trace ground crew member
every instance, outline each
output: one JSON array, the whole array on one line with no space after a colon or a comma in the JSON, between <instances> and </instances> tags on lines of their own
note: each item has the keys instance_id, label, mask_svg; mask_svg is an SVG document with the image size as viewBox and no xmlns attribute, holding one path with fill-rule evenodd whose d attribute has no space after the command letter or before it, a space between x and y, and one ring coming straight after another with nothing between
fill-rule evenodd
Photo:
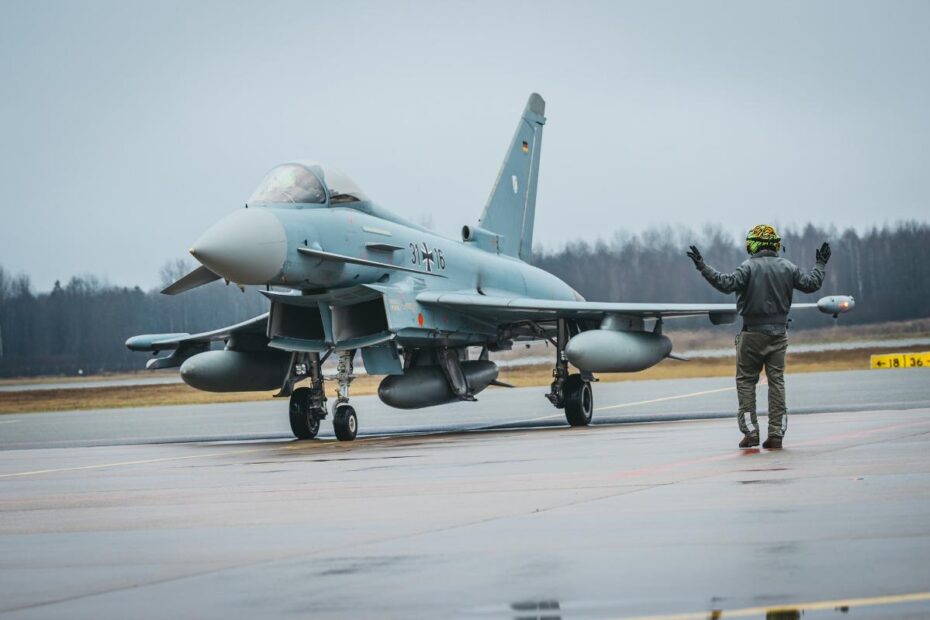
<instances>
[{"instance_id":1,"label":"ground crew member","mask_svg":"<svg viewBox=\"0 0 930 620\"><path fill-rule=\"evenodd\" d=\"M737 294L737 309L742 318L742 330L736 337L737 368L736 379L739 406L738 425L745 438L738 445L742 448L758 446L760 437L756 411L756 389L761 369L765 368L769 387L768 396L769 412L768 437L762 447L770 449L780 449L787 426L784 380L785 359L787 347L787 322L794 289L810 294L820 289L831 250L826 241L816 253L816 263L809 273L804 273L790 261L778 256L782 240L771 225L758 225L748 232L745 246L750 257L732 273L722 273L705 264L699 250L693 245L687 253L706 280L720 292Z\"/></svg>"}]
</instances>

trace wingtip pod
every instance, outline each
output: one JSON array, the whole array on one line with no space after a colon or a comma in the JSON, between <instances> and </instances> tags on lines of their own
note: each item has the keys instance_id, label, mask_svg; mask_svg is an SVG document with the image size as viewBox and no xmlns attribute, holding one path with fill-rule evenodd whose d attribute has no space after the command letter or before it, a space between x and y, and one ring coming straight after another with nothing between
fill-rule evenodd
<instances>
[{"instance_id":1,"label":"wingtip pod","mask_svg":"<svg viewBox=\"0 0 930 620\"><path fill-rule=\"evenodd\" d=\"M840 295L822 297L817 303L817 307L820 312L827 314L832 314L835 318L840 314L851 311L855 306L855 301L852 296Z\"/></svg>"}]
</instances>

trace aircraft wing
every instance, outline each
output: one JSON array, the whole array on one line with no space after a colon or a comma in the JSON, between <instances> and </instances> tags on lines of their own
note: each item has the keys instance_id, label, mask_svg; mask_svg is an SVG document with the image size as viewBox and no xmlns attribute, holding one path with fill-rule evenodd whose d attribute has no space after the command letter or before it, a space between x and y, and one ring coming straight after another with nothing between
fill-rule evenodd
<instances>
[{"instance_id":1,"label":"aircraft wing","mask_svg":"<svg viewBox=\"0 0 930 620\"><path fill-rule=\"evenodd\" d=\"M714 324L735 322L737 311L735 303L712 304L666 303L630 303L552 300L520 297L489 296L476 293L462 293L422 292L417 297L417 302L429 306L435 306L510 322L522 320L543 320L561 318L586 319L599 319L610 313L645 318L671 318L707 315ZM795 303L792 308L797 309L818 307L816 303Z\"/></svg>"},{"instance_id":2,"label":"aircraft wing","mask_svg":"<svg viewBox=\"0 0 930 620\"><path fill-rule=\"evenodd\" d=\"M209 349L211 343L215 341L230 341L228 348L235 350L251 351L264 350L268 341L266 335L269 312L260 315L237 324L210 331L194 334L184 333L148 334L131 337L125 342L128 349L135 351L150 351L156 353L160 351L174 351L173 355L163 358L157 358L149 361L146 368L153 369L178 367L186 358Z\"/></svg>"}]
</instances>

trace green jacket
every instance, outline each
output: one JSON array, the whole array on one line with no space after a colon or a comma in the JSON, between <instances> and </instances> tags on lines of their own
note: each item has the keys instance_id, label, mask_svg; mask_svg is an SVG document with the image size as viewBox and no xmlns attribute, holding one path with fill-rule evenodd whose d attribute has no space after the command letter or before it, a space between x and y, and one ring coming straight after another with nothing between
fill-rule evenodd
<instances>
[{"instance_id":1,"label":"green jacket","mask_svg":"<svg viewBox=\"0 0 930 620\"><path fill-rule=\"evenodd\" d=\"M825 263L817 262L809 273L804 273L793 263L770 250L762 250L746 260L732 273L722 273L705 264L701 270L702 275L710 284L723 293L737 293L737 310L742 317L744 328L754 326L786 326L795 288L807 294L820 289L824 277Z\"/></svg>"}]
</instances>

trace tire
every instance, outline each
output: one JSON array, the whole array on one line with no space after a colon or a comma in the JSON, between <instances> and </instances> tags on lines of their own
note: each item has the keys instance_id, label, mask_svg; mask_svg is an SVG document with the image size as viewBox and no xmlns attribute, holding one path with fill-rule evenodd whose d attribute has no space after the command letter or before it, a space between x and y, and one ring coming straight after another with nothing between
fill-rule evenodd
<instances>
[{"instance_id":1,"label":"tire","mask_svg":"<svg viewBox=\"0 0 930 620\"><path fill-rule=\"evenodd\" d=\"M356 438L358 427L357 417L353 407L347 404L343 404L337 406L333 419L333 423L335 434L338 440L343 441L351 441Z\"/></svg>"},{"instance_id":2,"label":"tire","mask_svg":"<svg viewBox=\"0 0 930 620\"><path fill-rule=\"evenodd\" d=\"M565 381L562 388L565 407L565 415L568 422L572 427L583 426L588 426L591 422L593 415L593 393L590 382L583 380L580 374L572 374Z\"/></svg>"},{"instance_id":3,"label":"tire","mask_svg":"<svg viewBox=\"0 0 930 620\"><path fill-rule=\"evenodd\" d=\"M306 387L295 389L290 398L289 409L289 419L292 432L298 439L305 440L315 438L320 428L320 418L317 411L311 408L311 389Z\"/></svg>"}]
</instances>

